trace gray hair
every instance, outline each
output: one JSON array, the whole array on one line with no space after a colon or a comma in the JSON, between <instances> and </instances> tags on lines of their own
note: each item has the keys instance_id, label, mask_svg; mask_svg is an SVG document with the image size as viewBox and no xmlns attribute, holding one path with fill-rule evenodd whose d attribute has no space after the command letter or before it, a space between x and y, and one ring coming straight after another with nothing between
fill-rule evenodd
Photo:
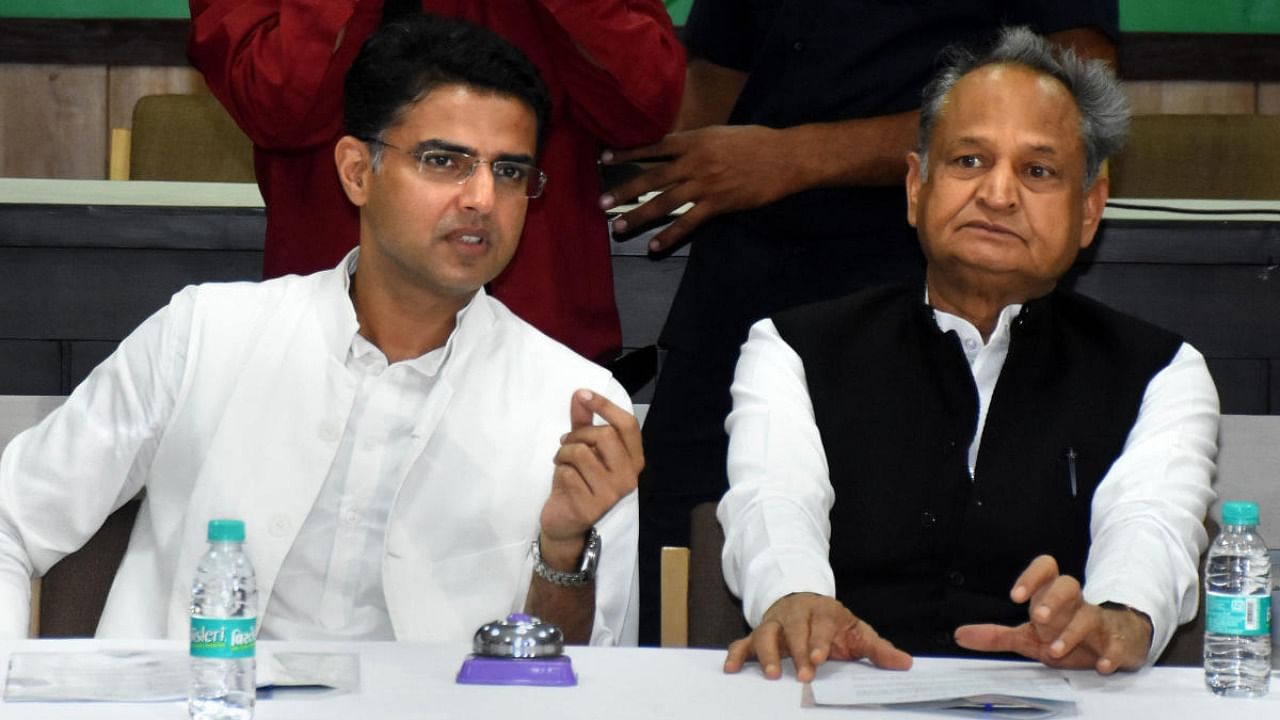
<instances>
[{"instance_id":1,"label":"gray hair","mask_svg":"<svg viewBox=\"0 0 1280 720\"><path fill-rule=\"evenodd\" d=\"M1108 65L1102 60L1082 60L1072 50L1057 47L1025 27L1015 27L1002 30L995 44L983 56L959 47L946 50L944 69L924 88L917 143L921 178L927 181L929 140L951 91L962 77L985 66L1004 64L1017 64L1055 78L1070 91L1080 114L1080 135L1086 154L1085 188L1090 187L1097 178L1103 161L1122 146L1127 135L1129 122L1129 106L1123 91Z\"/></svg>"}]
</instances>

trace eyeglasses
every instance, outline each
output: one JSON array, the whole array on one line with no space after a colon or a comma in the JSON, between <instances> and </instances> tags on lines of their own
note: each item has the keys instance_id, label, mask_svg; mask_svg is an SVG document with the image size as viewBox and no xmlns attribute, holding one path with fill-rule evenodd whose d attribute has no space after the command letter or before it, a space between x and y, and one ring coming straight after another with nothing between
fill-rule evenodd
<instances>
[{"instance_id":1,"label":"eyeglasses","mask_svg":"<svg viewBox=\"0 0 1280 720\"><path fill-rule=\"evenodd\" d=\"M496 192L508 195L520 195L530 198L537 198L543 191L547 178L544 172L532 165L522 162L506 160L484 160L462 152L431 148L422 150L408 151L377 139L365 139L366 144L375 144L404 153L417 161L419 175L436 182L454 184L463 184L471 178L480 164L490 165Z\"/></svg>"}]
</instances>

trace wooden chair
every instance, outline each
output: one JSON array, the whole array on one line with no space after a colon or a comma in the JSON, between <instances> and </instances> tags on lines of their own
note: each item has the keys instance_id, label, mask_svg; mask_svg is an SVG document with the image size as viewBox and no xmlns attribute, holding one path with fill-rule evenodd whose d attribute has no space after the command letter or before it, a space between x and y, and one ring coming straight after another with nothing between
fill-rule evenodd
<instances>
[{"instance_id":1,"label":"wooden chair","mask_svg":"<svg viewBox=\"0 0 1280 720\"><path fill-rule=\"evenodd\" d=\"M114 128L111 134L109 169L109 179L226 182L251 182L255 181L252 144L212 94L165 94L145 96L139 99L133 110L132 129Z\"/></svg>"},{"instance_id":2,"label":"wooden chair","mask_svg":"<svg viewBox=\"0 0 1280 720\"><path fill-rule=\"evenodd\" d=\"M1272 199L1280 199L1280 116L1254 115L1167 115L1133 115L1129 142L1110 162L1111 198Z\"/></svg>"},{"instance_id":3,"label":"wooden chair","mask_svg":"<svg viewBox=\"0 0 1280 720\"><path fill-rule=\"evenodd\" d=\"M740 602L732 595L724 581L721 566L721 553L724 542L723 531L715 515L717 502L706 502L695 507L691 514L690 548L663 548L661 564L661 604L660 640L663 647L725 648L733 641L747 634L750 630L744 620Z\"/></svg>"}]
</instances>

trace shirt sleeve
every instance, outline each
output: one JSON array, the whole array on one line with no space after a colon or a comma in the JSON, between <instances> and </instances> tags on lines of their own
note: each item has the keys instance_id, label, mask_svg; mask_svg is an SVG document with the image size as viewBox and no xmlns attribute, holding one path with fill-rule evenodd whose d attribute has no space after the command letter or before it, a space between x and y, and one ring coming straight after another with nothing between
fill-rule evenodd
<instances>
[{"instance_id":1,"label":"shirt sleeve","mask_svg":"<svg viewBox=\"0 0 1280 720\"><path fill-rule=\"evenodd\" d=\"M814 416L801 359L780 336L771 319L756 322L742 348L731 390L733 405L725 424L729 435L728 470L730 488L716 511L726 534L722 560L725 579L731 591L742 598L747 622L755 628L765 611L782 596L796 592L810 592L835 597L835 580L829 563L830 511L834 501L825 452Z\"/></svg>"},{"instance_id":2,"label":"shirt sleeve","mask_svg":"<svg viewBox=\"0 0 1280 720\"><path fill-rule=\"evenodd\" d=\"M344 77L364 41L378 25L382 8L382 0L190 0L191 26L187 55L214 94L257 146L283 150L306 149L332 140L341 130Z\"/></svg>"},{"instance_id":3,"label":"shirt sleeve","mask_svg":"<svg viewBox=\"0 0 1280 720\"><path fill-rule=\"evenodd\" d=\"M557 60L559 76L566 86L569 110L601 143L614 147L630 147L655 142L672 128L683 92L685 56L663 3L657 0L539 0L554 25L546 36L561 46L552 54Z\"/></svg>"},{"instance_id":4,"label":"shirt sleeve","mask_svg":"<svg viewBox=\"0 0 1280 720\"><path fill-rule=\"evenodd\" d=\"M1201 353L1185 343L1167 366L1152 378L1144 395L1137 418L1121 454L1099 484L1093 496L1091 512L1091 543L1085 574L1084 598L1090 603L1115 602L1132 606L1151 617L1153 632L1148 664L1159 656L1178 625L1193 620L1198 606L1198 559L1209 542L1202 522L1215 494L1210 485L1217 448L1219 405L1216 390Z\"/></svg>"},{"instance_id":5,"label":"shirt sleeve","mask_svg":"<svg viewBox=\"0 0 1280 720\"><path fill-rule=\"evenodd\" d=\"M107 516L141 491L145 473L175 401L185 359L189 322L173 322L173 303L144 322L44 421L14 438L0 458L0 638L25 638L29 624L30 578L40 576L64 556L78 549L100 528Z\"/></svg>"},{"instance_id":6,"label":"shirt sleeve","mask_svg":"<svg viewBox=\"0 0 1280 720\"><path fill-rule=\"evenodd\" d=\"M596 580L596 606L590 641L591 645L616 645L633 646L638 644L638 601L639 581L637 552L638 534L638 500L636 491L632 491L611 508L595 526L602 540ZM628 394L616 380L610 380L606 387L599 390L611 401L631 413L632 408Z\"/></svg>"}]
</instances>

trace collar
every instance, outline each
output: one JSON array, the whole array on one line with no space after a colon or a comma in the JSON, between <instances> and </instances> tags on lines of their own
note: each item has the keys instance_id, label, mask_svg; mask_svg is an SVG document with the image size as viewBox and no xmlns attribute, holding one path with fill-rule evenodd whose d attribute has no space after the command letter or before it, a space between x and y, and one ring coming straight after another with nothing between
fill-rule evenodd
<instances>
[{"instance_id":1,"label":"collar","mask_svg":"<svg viewBox=\"0 0 1280 720\"><path fill-rule=\"evenodd\" d=\"M349 252L335 268L317 274L318 290L315 304L317 321L329 354L340 365L345 363L349 354L361 355L377 349L359 334L359 326L355 310L349 295L351 279L358 267L359 247ZM469 346L492 327L496 317L486 292L482 287L455 316L455 327L444 347L405 362L420 372L435 374L447 356L454 354L454 345Z\"/></svg>"},{"instance_id":2,"label":"collar","mask_svg":"<svg viewBox=\"0 0 1280 720\"><path fill-rule=\"evenodd\" d=\"M1008 346L1010 339L1011 328L1030 306L1019 303L1010 304L1002 308L990 337L984 342L980 331L969 321L963 317L934 308L928 305L929 294L927 284L924 289L924 305L931 311L933 321L942 333L955 332L960 339L966 355L972 360L975 353L987 346Z\"/></svg>"}]
</instances>

